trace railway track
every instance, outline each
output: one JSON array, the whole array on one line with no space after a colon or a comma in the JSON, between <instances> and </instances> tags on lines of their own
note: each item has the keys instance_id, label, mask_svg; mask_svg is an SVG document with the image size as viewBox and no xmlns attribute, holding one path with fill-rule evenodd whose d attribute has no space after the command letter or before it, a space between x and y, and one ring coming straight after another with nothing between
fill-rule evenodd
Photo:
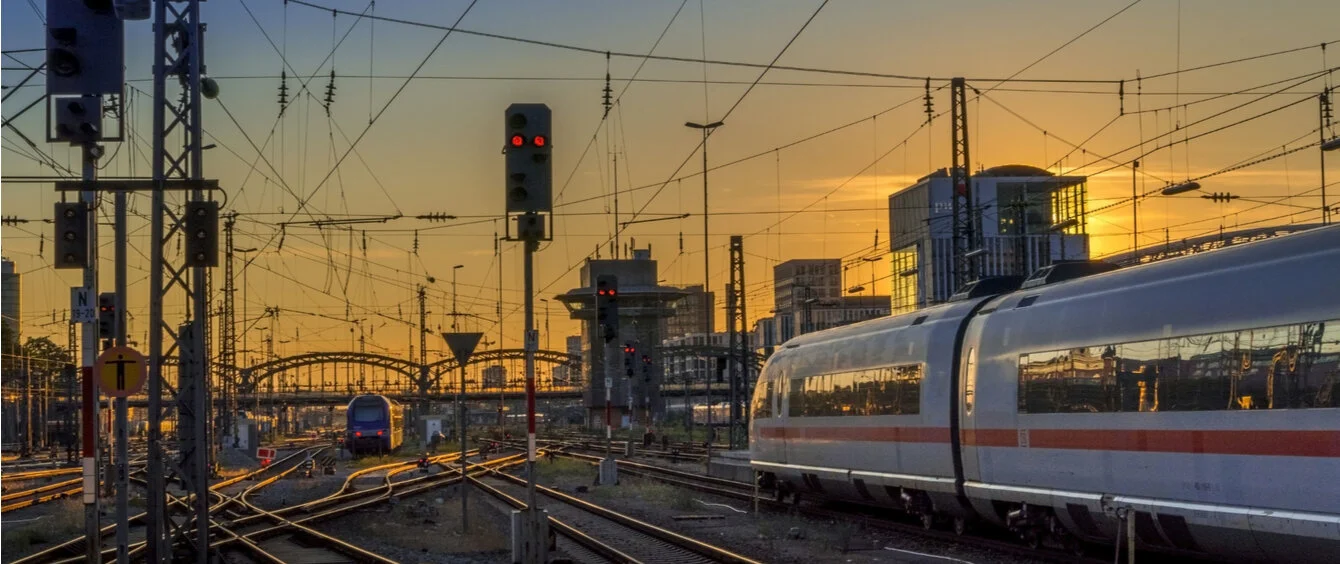
<instances>
[{"instance_id":1,"label":"railway track","mask_svg":"<svg viewBox=\"0 0 1340 564\"><path fill-rule=\"evenodd\" d=\"M761 508L779 511L796 511L812 517L847 523L857 523L867 528L904 534L951 544L963 544L1029 559L1064 563L1091 564L1109 561L1105 558L1092 558L1071 550L1054 550L1046 547L1032 548L1012 540L1003 532L989 536L974 535L964 528L946 532L909 517L902 520L888 516L889 511L879 511L857 506L841 508L785 503L758 493L753 484L709 476L627 460L617 460L620 474L653 480L673 486L754 504ZM598 462L600 457L576 453L564 453L560 455L589 462Z\"/></svg>"},{"instance_id":2,"label":"railway track","mask_svg":"<svg viewBox=\"0 0 1340 564\"><path fill-rule=\"evenodd\" d=\"M0 498L0 513L7 513L50 501L53 501L80 494L83 490L82 485L82 476L66 480L5 494Z\"/></svg>"},{"instance_id":3,"label":"railway track","mask_svg":"<svg viewBox=\"0 0 1340 564\"><path fill-rule=\"evenodd\" d=\"M60 544L16 560L12 564L33 564L59 562L72 564L85 561L85 538L80 536ZM294 453L270 466L254 470L212 485L211 490L216 491L236 484L246 480L281 471L280 465L295 458L305 456L307 449ZM143 538L144 520L147 514L142 512L131 516L127 521L132 539L136 536ZM115 534L117 525L112 524L100 528L100 542L104 542ZM186 503L180 499L169 495L168 500L169 511L185 508ZM114 559L116 551L114 547L102 550L102 560ZM143 542L139 542L131 546L139 548L134 554L139 554L143 549ZM138 481L132 480L133 485ZM211 511L217 508L212 506Z\"/></svg>"},{"instance_id":4,"label":"railway track","mask_svg":"<svg viewBox=\"0 0 1340 564\"><path fill-rule=\"evenodd\" d=\"M550 528L564 540L558 541L558 547L570 556L586 561L629 563L684 563L717 562L755 563L752 559L736 553L628 516L552 489L537 485L535 491L561 503L544 505L548 513ZM516 508L523 508L527 505L520 498L524 496L525 480L504 473L495 471L471 480L482 490Z\"/></svg>"},{"instance_id":5,"label":"railway track","mask_svg":"<svg viewBox=\"0 0 1340 564\"><path fill-rule=\"evenodd\" d=\"M227 561L250 562L361 562L384 564L394 561L313 529L307 524L348 514L396 498L410 497L444 486L459 483L461 475L448 463L457 459L457 454L430 458L431 462L442 466L444 471L436 474L396 480L396 476L417 470L415 462L390 464L363 470L363 475L385 471L383 484L377 488L349 491L357 476L351 476L340 491L321 499L278 511L267 511L247 502L244 495L238 496L237 503L248 513L231 520L224 519L216 520L213 526L222 536L211 545ZM524 460L520 454L471 465L475 474L520 463Z\"/></svg>"},{"instance_id":6,"label":"railway track","mask_svg":"<svg viewBox=\"0 0 1340 564\"><path fill-rule=\"evenodd\" d=\"M650 448L634 448L634 455L643 457L667 460L674 462L705 462L707 456L705 450L700 447L684 445L680 447L673 447L669 450ZM595 453L606 453L606 446L603 440L595 441L583 438L578 440L564 439L537 439L537 443L543 446L564 447ZM626 441L612 441L612 450L615 455L621 455L626 452Z\"/></svg>"},{"instance_id":7,"label":"railway track","mask_svg":"<svg viewBox=\"0 0 1340 564\"><path fill-rule=\"evenodd\" d=\"M0 498L0 514L12 512L37 505L78 495L83 492L82 477L74 477L14 491L7 491ZM8 476L12 483L55 478L82 474L82 469L74 468L23 473L22 475ZM143 473L143 456L130 460L130 464L140 466L130 473L132 477Z\"/></svg>"},{"instance_id":8,"label":"railway track","mask_svg":"<svg viewBox=\"0 0 1340 564\"><path fill-rule=\"evenodd\" d=\"M76 475L82 473L82 468L78 467L73 467L69 468L64 468L19 472L6 472L0 476L0 484L5 484L21 482L39 479L70 475Z\"/></svg>"}]
</instances>

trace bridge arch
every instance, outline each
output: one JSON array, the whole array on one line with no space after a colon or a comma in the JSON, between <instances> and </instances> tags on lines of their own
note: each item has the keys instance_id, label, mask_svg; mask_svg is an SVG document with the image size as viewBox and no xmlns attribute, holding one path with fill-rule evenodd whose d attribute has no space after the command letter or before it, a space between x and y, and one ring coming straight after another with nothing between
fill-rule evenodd
<instances>
[{"instance_id":1,"label":"bridge arch","mask_svg":"<svg viewBox=\"0 0 1340 564\"><path fill-rule=\"evenodd\" d=\"M493 349L474 352L466 364L467 366L479 364L524 360L525 356L525 349ZM581 367L581 356L570 354L564 351L538 350L535 353L535 362L565 366L579 371ZM436 380L444 375L460 368L454 358L448 358L429 364L428 372L432 379Z\"/></svg>"},{"instance_id":2,"label":"bridge arch","mask_svg":"<svg viewBox=\"0 0 1340 564\"><path fill-rule=\"evenodd\" d=\"M243 393L255 393L261 383L283 373L307 366L326 364L352 366L358 365L378 368L400 375L411 385L418 387L422 384L421 365L405 359L372 353L346 352L314 352L289 356L239 369L240 382L239 387Z\"/></svg>"}]
</instances>

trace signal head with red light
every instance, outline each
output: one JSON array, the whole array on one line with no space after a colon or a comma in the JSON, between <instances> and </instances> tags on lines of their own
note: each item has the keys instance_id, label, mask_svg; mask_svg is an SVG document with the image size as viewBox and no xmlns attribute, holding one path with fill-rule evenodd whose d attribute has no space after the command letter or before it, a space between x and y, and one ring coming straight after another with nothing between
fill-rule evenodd
<instances>
[{"instance_id":1,"label":"signal head with red light","mask_svg":"<svg viewBox=\"0 0 1340 564\"><path fill-rule=\"evenodd\" d=\"M505 111L506 167L504 179L505 210L510 214L547 213L552 211L551 112L545 104L512 104Z\"/></svg>"}]
</instances>

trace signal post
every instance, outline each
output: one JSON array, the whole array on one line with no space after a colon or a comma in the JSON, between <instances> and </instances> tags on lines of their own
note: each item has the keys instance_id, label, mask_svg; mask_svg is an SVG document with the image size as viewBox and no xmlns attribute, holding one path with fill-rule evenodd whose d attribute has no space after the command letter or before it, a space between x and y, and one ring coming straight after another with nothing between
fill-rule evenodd
<instances>
[{"instance_id":1,"label":"signal post","mask_svg":"<svg viewBox=\"0 0 1340 564\"><path fill-rule=\"evenodd\" d=\"M618 277L613 275L596 275L596 297L597 321L600 335L604 342L604 377L606 432L606 457L600 462L599 473L599 484L604 485L614 485L618 483L617 464L612 452L612 398L613 378L616 371L619 348L616 342L619 328L618 317Z\"/></svg>"},{"instance_id":2,"label":"signal post","mask_svg":"<svg viewBox=\"0 0 1340 564\"><path fill-rule=\"evenodd\" d=\"M525 564L540 564L546 562L549 548L547 514L537 507L534 470L536 455L535 416L535 376L534 355L538 347L538 333L534 328L533 256L540 242L552 240L552 234L546 230L546 218L552 214L552 168L551 111L545 104L519 103L510 105L505 111L505 207L507 218L507 240L523 242L525 380L527 423L527 492L526 509L512 513L512 539L513 561Z\"/></svg>"},{"instance_id":3,"label":"signal post","mask_svg":"<svg viewBox=\"0 0 1340 564\"><path fill-rule=\"evenodd\" d=\"M96 180L97 162L104 154L102 142L122 140L121 132L110 136L103 132L104 95L121 106L124 80L124 19L137 19L140 0L116 4L84 2L77 0L46 0L46 57L47 142L64 142L81 149L82 181L91 184ZM83 311L78 320L83 325L81 343L82 388L83 498L85 509L86 556L90 561L100 558L97 451L98 416L93 366L99 351L99 337L124 339L123 322L111 328L93 317L89 308L92 297L97 295L98 251L96 213L97 194L92 188L82 188L76 201L56 204L56 268L83 269L82 286L77 289L71 312ZM117 265L117 295L122 305L109 313L124 315L124 265ZM118 259L122 256L124 242L118 233ZM125 551L118 548L118 562L125 562ZM118 503L118 516L124 516L124 503ZM111 108L117 117L125 114L118 108ZM124 198L116 202L123 207Z\"/></svg>"}]
</instances>

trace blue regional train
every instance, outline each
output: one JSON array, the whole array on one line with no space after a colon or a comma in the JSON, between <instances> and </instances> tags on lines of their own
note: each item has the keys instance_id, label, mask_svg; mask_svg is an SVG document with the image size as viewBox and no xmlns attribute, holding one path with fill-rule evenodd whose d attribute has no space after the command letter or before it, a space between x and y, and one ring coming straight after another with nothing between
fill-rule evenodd
<instances>
[{"instance_id":1,"label":"blue regional train","mask_svg":"<svg viewBox=\"0 0 1340 564\"><path fill-rule=\"evenodd\" d=\"M361 395L353 398L348 405L345 444L351 454L370 453L390 453L399 447L403 441L404 429L404 419L402 406L381 395Z\"/></svg>"}]
</instances>

